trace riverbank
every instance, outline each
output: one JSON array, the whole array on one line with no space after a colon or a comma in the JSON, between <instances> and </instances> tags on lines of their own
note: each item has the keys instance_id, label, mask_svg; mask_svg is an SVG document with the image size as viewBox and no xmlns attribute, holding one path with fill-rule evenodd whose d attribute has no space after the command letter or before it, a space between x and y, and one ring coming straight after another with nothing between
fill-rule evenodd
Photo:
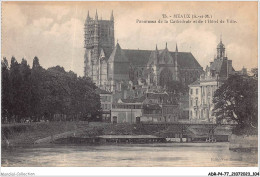
<instances>
[{"instance_id":1,"label":"riverbank","mask_svg":"<svg viewBox=\"0 0 260 177\"><path fill-rule=\"evenodd\" d=\"M1 134L2 146L12 146L28 144L33 144L36 140L44 138L58 134L71 131L75 131L75 132L81 129L86 126L87 126L87 123L81 122L38 122L40 123L20 124L15 124L11 125L3 124L1 127Z\"/></svg>"},{"instance_id":2,"label":"riverbank","mask_svg":"<svg viewBox=\"0 0 260 177\"><path fill-rule=\"evenodd\" d=\"M59 139L65 139L71 137L77 137L85 139L105 135L150 135L167 138L168 137L176 138L181 131L176 127L168 126L153 124L155 125L133 124L125 123L119 124L115 124L100 122L94 122L73 121L69 122L46 122L26 124L20 124L10 125L2 124L2 146L13 146L33 144L42 143L50 143ZM194 131L190 131L193 129L187 129L186 134L190 137L199 135L194 135ZM206 129L200 132L199 137L206 137L208 130ZM220 127L220 129L217 128L215 132L217 134L225 132L222 129L226 127ZM194 130L199 127L194 126ZM200 134L204 131L204 135ZM204 129L200 128L202 130Z\"/></svg>"},{"instance_id":3,"label":"riverbank","mask_svg":"<svg viewBox=\"0 0 260 177\"><path fill-rule=\"evenodd\" d=\"M150 134L157 133L157 130L150 131L150 130L146 131L140 125L128 124L116 124L97 122L92 122L90 123L82 121L72 121L70 122L47 122L24 124L3 124L1 128L2 138L1 136L2 142L2 146L13 146L30 144L41 143L48 143L57 138L62 138L71 136L84 137L93 137L103 135L135 135Z\"/></svg>"}]
</instances>

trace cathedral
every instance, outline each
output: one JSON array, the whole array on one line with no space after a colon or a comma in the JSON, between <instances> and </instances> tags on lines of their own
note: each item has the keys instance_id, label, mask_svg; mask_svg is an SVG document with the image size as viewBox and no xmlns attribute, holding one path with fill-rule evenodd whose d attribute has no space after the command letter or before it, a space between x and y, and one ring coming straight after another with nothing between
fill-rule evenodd
<instances>
[{"instance_id":1,"label":"cathedral","mask_svg":"<svg viewBox=\"0 0 260 177\"><path fill-rule=\"evenodd\" d=\"M85 41L84 72L84 76L90 77L99 88L112 92L121 91L123 83L130 83L133 85L140 85L164 87L167 82L174 80L179 81L186 85L188 85L198 79L203 70L203 69L194 57L191 52L179 52L176 43L176 48L174 52L167 50L167 42L164 49L158 49L156 44L154 50L136 50L122 49L117 41L115 45L114 34L114 21L113 10L109 20L103 20L98 18L98 14L96 10L95 19L91 18L88 13L85 23Z\"/></svg>"}]
</instances>

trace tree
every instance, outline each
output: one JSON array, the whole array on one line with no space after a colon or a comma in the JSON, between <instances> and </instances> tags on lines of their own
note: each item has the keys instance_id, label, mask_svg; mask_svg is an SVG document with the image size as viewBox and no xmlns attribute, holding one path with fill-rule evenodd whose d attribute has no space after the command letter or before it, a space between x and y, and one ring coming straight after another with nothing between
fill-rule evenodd
<instances>
[{"instance_id":1,"label":"tree","mask_svg":"<svg viewBox=\"0 0 260 177\"><path fill-rule=\"evenodd\" d=\"M9 71L8 62L5 56L1 62L1 67L2 85L2 90L1 88L2 94L2 99L1 110L2 122L7 120L5 118L9 117L9 111L11 106L10 99L10 88L9 75Z\"/></svg>"},{"instance_id":2,"label":"tree","mask_svg":"<svg viewBox=\"0 0 260 177\"><path fill-rule=\"evenodd\" d=\"M73 103L72 101L75 110L77 110L77 112L81 112L86 118L87 115L91 115L92 117L93 118L98 115L100 114L101 105L100 101L100 97L99 95L95 93L95 89L97 88L90 78L86 77L79 77L76 82L75 89L74 87L73 94Z\"/></svg>"},{"instance_id":3,"label":"tree","mask_svg":"<svg viewBox=\"0 0 260 177\"><path fill-rule=\"evenodd\" d=\"M188 87L183 84L182 82L173 80L171 81L170 81L166 83L166 87L167 91L177 94L181 94L179 93L186 94L184 93L188 92Z\"/></svg>"},{"instance_id":4,"label":"tree","mask_svg":"<svg viewBox=\"0 0 260 177\"><path fill-rule=\"evenodd\" d=\"M77 75L71 71L67 72L61 66L52 67L46 70L40 66L39 59L35 56L31 69L26 60L23 58L20 65L13 56L11 60L10 70L7 61L5 57L2 62L2 118L8 117L14 120L9 119L9 122L15 121L20 123L23 118L33 118L34 121L38 121L42 116L53 121L54 115L58 115L64 120L71 119L71 117L77 117L90 114L94 117L100 113L100 97L95 93L95 89L97 88L90 78L84 77L77 77Z\"/></svg>"},{"instance_id":5,"label":"tree","mask_svg":"<svg viewBox=\"0 0 260 177\"><path fill-rule=\"evenodd\" d=\"M9 111L11 115L14 119L11 121L19 121L20 117L21 109L21 105L20 92L22 84L22 77L20 71L20 64L16 61L15 57L12 57L11 59L10 72L10 76L9 80L10 84L10 109Z\"/></svg>"},{"instance_id":6,"label":"tree","mask_svg":"<svg viewBox=\"0 0 260 177\"><path fill-rule=\"evenodd\" d=\"M251 69L251 73L252 73L254 77L258 78L258 68L253 68Z\"/></svg>"},{"instance_id":7,"label":"tree","mask_svg":"<svg viewBox=\"0 0 260 177\"><path fill-rule=\"evenodd\" d=\"M40 65L38 57L35 56L33 60L33 63L31 73L31 102L31 112L35 119L38 120L43 114L43 110L44 108L42 104L42 101L46 95L44 91L44 80L46 72Z\"/></svg>"},{"instance_id":8,"label":"tree","mask_svg":"<svg viewBox=\"0 0 260 177\"><path fill-rule=\"evenodd\" d=\"M30 117L32 116L31 111L31 90L32 86L31 77L31 71L30 67L27 63L27 61L23 58L20 65L20 73L22 81L21 85L20 90L17 90L19 94L20 104L20 116L23 118Z\"/></svg>"},{"instance_id":9,"label":"tree","mask_svg":"<svg viewBox=\"0 0 260 177\"><path fill-rule=\"evenodd\" d=\"M181 82L179 81L178 81L173 80L166 83L166 88L168 92L169 94L170 92L170 96L173 101L173 102L178 103L183 95L187 94L188 92L188 87Z\"/></svg>"},{"instance_id":10,"label":"tree","mask_svg":"<svg viewBox=\"0 0 260 177\"><path fill-rule=\"evenodd\" d=\"M217 123L221 123L223 120L230 121L235 121L238 125L234 132L238 134L244 132L250 134L257 132L257 125L258 118L257 114L258 110L258 103L257 99L258 93L257 94L258 89L257 80L253 77L242 75L232 75L226 80L220 88L215 91L213 102L215 105L213 110L215 114L217 119Z\"/></svg>"}]
</instances>

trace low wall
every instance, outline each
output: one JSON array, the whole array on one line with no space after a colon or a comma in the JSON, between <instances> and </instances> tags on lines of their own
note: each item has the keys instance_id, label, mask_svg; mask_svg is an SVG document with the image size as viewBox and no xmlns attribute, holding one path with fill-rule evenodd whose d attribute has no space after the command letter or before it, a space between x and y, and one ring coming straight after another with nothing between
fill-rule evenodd
<instances>
[{"instance_id":1,"label":"low wall","mask_svg":"<svg viewBox=\"0 0 260 177\"><path fill-rule=\"evenodd\" d=\"M245 136L247 135L242 136L232 135L229 138L229 149L232 150L247 150L258 149L258 137L257 135L253 135Z\"/></svg>"}]
</instances>

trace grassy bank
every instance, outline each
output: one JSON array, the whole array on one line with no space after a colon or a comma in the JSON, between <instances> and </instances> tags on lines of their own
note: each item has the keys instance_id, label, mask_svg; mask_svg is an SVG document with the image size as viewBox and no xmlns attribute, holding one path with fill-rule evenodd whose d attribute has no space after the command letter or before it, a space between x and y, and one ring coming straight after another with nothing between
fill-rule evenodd
<instances>
[{"instance_id":1,"label":"grassy bank","mask_svg":"<svg viewBox=\"0 0 260 177\"><path fill-rule=\"evenodd\" d=\"M42 123L35 123L19 125L20 124L12 125L2 125L1 129L2 137L1 136L2 141L2 145L5 145L7 139L10 145L29 144L33 144L36 140L50 136L57 134L63 133L69 131L77 130L82 128L82 127L86 123L78 122L44 122Z\"/></svg>"}]
</instances>

